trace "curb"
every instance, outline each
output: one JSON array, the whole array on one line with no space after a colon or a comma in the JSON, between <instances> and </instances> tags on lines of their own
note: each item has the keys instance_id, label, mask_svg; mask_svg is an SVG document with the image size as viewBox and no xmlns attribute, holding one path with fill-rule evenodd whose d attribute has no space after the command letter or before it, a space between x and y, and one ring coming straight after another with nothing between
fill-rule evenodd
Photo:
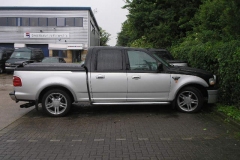
<instances>
[{"instance_id":1,"label":"curb","mask_svg":"<svg viewBox=\"0 0 240 160\"><path fill-rule=\"evenodd\" d=\"M220 117L220 118L224 120L228 120L228 124L229 123L236 126L240 128L240 122L237 121L223 113L219 111L215 110L214 109L214 113Z\"/></svg>"}]
</instances>

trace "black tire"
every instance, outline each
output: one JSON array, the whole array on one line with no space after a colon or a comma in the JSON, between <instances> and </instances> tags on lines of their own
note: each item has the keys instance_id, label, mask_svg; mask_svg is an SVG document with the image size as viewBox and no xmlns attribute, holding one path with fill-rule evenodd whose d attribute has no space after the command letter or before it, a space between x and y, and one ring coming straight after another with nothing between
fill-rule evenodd
<instances>
[{"instance_id":1,"label":"black tire","mask_svg":"<svg viewBox=\"0 0 240 160\"><path fill-rule=\"evenodd\" d=\"M204 100L202 94L197 88L193 87L186 87L182 89L181 89L177 95L176 99L175 100L175 104L178 110L182 112L193 113L197 112L202 108Z\"/></svg>"},{"instance_id":2,"label":"black tire","mask_svg":"<svg viewBox=\"0 0 240 160\"><path fill-rule=\"evenodd\" d=\"M44 112L49 115L53 117L58 117L65 116L69 111L71 107L72 103L72 101L68 94L64 91L59 89L53 89L48 91L47 91L44 95L42 99L42 107Z\"/></svg>"},{"instance_id":3,"label":"black tire","mask_svg":"<svg viewBox=\"0 0 240 160\"><path fill-rule=\"evenodd\" d=\"M4 73L3 72L3 69L0 67L0 74Z\"/></svg>"}]
</instances>

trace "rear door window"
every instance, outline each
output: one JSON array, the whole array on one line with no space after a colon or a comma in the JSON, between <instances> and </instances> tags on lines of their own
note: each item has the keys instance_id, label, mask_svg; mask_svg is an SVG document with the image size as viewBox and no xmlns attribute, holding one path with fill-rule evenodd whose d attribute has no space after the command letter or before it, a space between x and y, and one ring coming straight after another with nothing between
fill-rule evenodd
<instances>
[{"instance_id":1,"label":"rear door window","mask_svg":"<svg viewBox=\"0 0 240 160\"><path fill-rule=\"evenodd\" d=\"M115 71L119 70L120 71L124 69L123 66L123 54L121 50L107 49L106 50L102 49L103 50L99 50L98 54L97 52L96 70L99 71Z\"/></svg>"}]
</instances>

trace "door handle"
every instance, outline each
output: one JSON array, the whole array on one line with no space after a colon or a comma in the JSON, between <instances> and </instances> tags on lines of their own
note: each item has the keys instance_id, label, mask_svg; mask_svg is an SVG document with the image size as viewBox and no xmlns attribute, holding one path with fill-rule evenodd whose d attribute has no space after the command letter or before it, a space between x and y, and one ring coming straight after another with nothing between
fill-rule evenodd
<instances>
[{"instance_id":1,"label":"door handle","mask_svg":"<svg viewBox=\"0 0 240 160\"><path fill-rule=\"evenodd\" d=\"M97 74L96 79L105 79L105 76L103 75L98 75Z\"/></svg>"},{"instance_id":2,"label":"door handle","mask_svg":"<svg viewBox=\"0 0 240 160\"><path fill-rule=\"evenodd\" d=\"M133 77L131 78L136 80L141 79L141 76L131 76Z\"/></svg>"}]
</instances>

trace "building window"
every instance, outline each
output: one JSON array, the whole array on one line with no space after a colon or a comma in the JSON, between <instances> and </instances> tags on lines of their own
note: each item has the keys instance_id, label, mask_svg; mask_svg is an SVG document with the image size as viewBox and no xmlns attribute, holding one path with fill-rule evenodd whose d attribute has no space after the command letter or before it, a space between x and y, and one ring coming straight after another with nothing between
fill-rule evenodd
<instances>
[{"instance_id":1,"label":"building window","mask_svg":"<svg viewBox=\"0 0 240 160\"><path fill-rule=\"evenodd\" d=\"M17 22L16 18L11 17L9 18L8 19L8 26L17 26Z\"/></svg>"},{"instance_id":2,"label":"building window","mask_svg":"<svg viewBox=\"0 0 240 160\"><path fill-rule=\"evenodd\" d=\"M74 26L74 18L66 18L66 26Z\"/></svg>"},{"instance_id":3,"label":"building window","mask_svg":"<svg viewBox=\"0 0 240 160\"><path fill-rule=\"evenodd\" d=\"M56 26L56 22L57 18L48 18L48 26Z\"/></svg>"},{"instance_id":4,"label":"building window","mask_svg":"<svg viewBox=\"0 0 240 160\"><path fill-rule=\"evenodd\" d=\"M77 17L79 18L74 18L75 20L75 26L78 27L83 27L83 18L81 17Z\"/></svg>"},{"instance_id":5,"label":"building window","mask_svg":"<svg viewBox=\"0 0 240 160\"><path fill-rule=\"evenodd\" d=\"M38 26L38 18L30 18L30 26Z\"/></svg>"},{"instance_id":6,"label":"building window","mask_svg":"<svg viewBox=\"0 0 240 160\"><path fill-rule=\"evenodd\" d=\"M22 26L29 26L29 18L27 18L23 17L22 19L22 23L21 21Z\"/></svg>"},{"instance_id":7,"label":"building window","mask_svg":"<svg viewBox=\"0 0 240 160\"><path fill-rule=\"evenodd\" d=\"M83 17L71 17L63 18L65 17L55 18L47 18L39 17L41 18L35 17L30 17L32 18L26 17L22 17L18 18L12 17L0 17L0 26L57 26L64 27L62 26L79 27L83 27ZM91 22L91 30L94 34L95 32L95 28L93 24Z\"/></svg>"},{"instance_id":8,"label":"building window","mask_svg":"<svg viewBox=\"0 0 240 160\"><path fill-rule=\"evenodd\" d=\"M57 18L57 26L65 26L65 18Z\"/></svg>"},{"instance_id":9,"label":"building window","mask_svg":"<svg viewBox=\"0 0 240 160\"><path fill-rule=\"evenodd\" d=\"M0 17L0 26L7 26L7 17Z\"/></svg>"},{"instance_id":10,"label":"building window","mask_svg":"<svg viewBox=\"0 0 240 160\"><path fill-rule=\"evenodd\" d=\"M67 51L65 50L53 50L53 52L52 56L55 57L60 57L67 58Z\"/></svg>"},{"instance_id":11,"label":"building window","mask_svg":"<svg viewBox=\"0 0 240 160\"><path fill-rule=\"evenodd\" d=\"M39 26L47 26L47 18L39 18Z\"/></svg>"}]
</instances>

